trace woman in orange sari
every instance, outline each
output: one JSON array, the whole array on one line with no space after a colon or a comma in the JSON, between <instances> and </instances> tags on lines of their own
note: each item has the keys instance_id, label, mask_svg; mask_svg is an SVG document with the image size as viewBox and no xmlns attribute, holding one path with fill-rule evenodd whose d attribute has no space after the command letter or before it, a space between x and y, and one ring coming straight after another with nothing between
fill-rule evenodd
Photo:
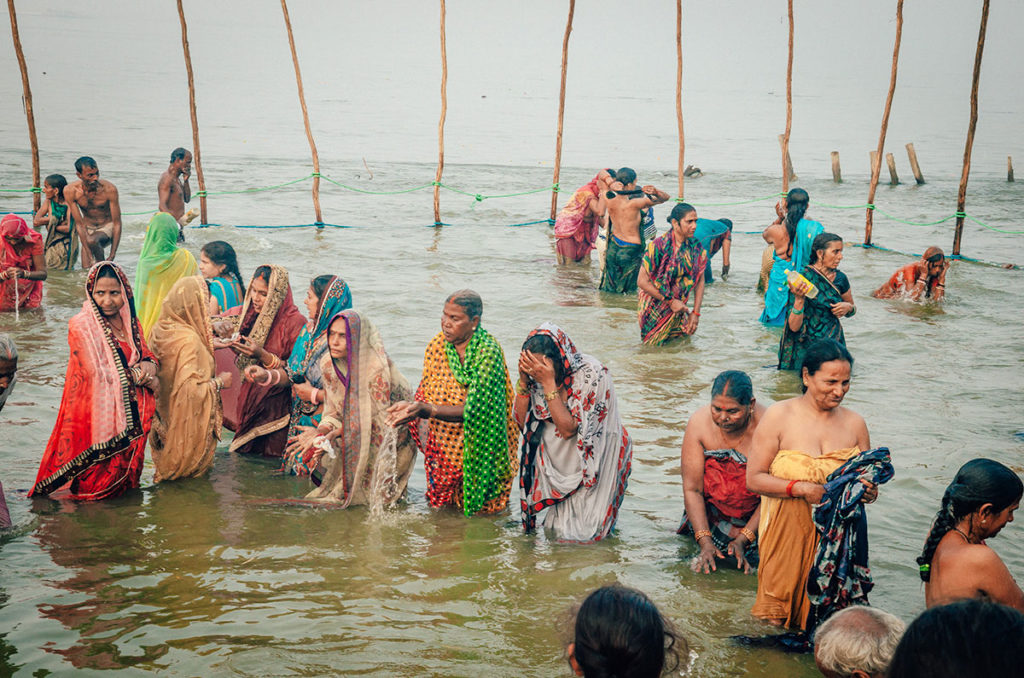
<instances>
[{"instance_id":1,"label":"woman in orange sari","mask_svg":"<svg viewBox=\"0 0 1024 678\"><path fill-rule=\"evenodd\" d=\"M34 485L28 496L47 495L69 484L70 499L97 500L113 497L139 485L146 441L155 407L153 391L159 389L156 360L146 345L135 312L132 290L122 269L111 262L99 262L90 269L86 283L87 297L80 312L70 319L68 336L70 355L60 410Z\"/></svg>"}]
</instances>

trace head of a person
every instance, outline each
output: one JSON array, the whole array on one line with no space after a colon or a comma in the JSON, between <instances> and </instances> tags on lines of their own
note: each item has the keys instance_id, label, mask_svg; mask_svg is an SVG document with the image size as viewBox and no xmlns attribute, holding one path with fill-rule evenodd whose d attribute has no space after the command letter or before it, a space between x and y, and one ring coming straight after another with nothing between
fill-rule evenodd
<instances>
[{"instance_id":1,"label":"head of a person","mask_svg":"<svg viewBox=\"0 0 1024 678\"><path fill-rule=\"evenodd\" d=\"M589 594L576 613L572 640L567 649L570 664L576 675L588 678L657 678L667 669L673 671L678 667L680 656L685 656L688 651L686 642L662 616L653 602L641 591L617 585L601 587Z\"/></svg>"},{"instance_id":2,"label":"head of a person","mask_svg":"<svg viewBox=\"0 0 1024 678\"><path fill-rule=\"evenodd\" d=\"M269 286L272 270L270 266L266 265L261 265L255 271L248 291L251 301L251 307L256 314L261 313L266 302L269 292Z\"/></svg>"},{"instance_id":3,"label":"head of a person","mask_svg":"<svg viewBox=\"0 0 1024 678\"><path fill-rule=\"evenodd\" d=\"M305 299L305 304L310 320L315 319L322 304L323 297L331 282L336 277L332 275L326 274L318 276L312 280Z\"/></svg>"},{"instance_id":4,"label":"head of a person","mask_svg":"<svg viewBox=\"0 0 1024 678\"><path fill-rule=\"evenodd\" d=\"M715 220L726 225L727 230L731 231L733 227L733 220L726 218L719 218Z\"/></svg>"},{"instance_id":5,"label":"head of a person","mask_svg":"<svg viewBox=\"0 0 1024 678\"><path fill-rule=\"evenodd\" d=\"M102 315L106 318L111 318L117 316L127 301L123 286L120 279L112 265L107 264L101 266L97 272L91 294L93 300Z\"/></svg>"},{"instance_id":6,"label":"head of a person","mask_svg":"<svg viewBox=\"0 0 1024 678\"><path fill-rule=\"evenodd\" d=\"M335 315L330 322L328 329L328 350L333 360L344 360L348 354L348 324L345 317L342 312Z\"/></svg>"},{"instance_id":7,"label":"head of a person","mask_svg":"<svg viewBox=\"0 0 1024 678\"><path fill-rule=\"evenodd\" d=\"M443 335L447 341L458 346L467 343L479 325L481 320L483 304L480 295L473 290L463 289L453 293L447 298L443 309L441 326Z\"/></svg>"},{"instance_id":8,"label":"head of a person","mask_svg":"<svg viewBox=\"0 0 1024 678\"><path fill-rule=\"evenodd\" d=\"M845 346L833 339L819 339L812 342L806 350L801 368L802 390L805 396L810 398L815 406L821 410L830 410L839 406L850 387L853 358Z\"/></svg>"},{"instance_id":9,"label":"head of a person","mask_svg":"<svg viewBox=\"0 0 1024 678\"><path fill-rule=\"evenodd\" d=\"M691 205L687 203L677 203L673 208L667 218L667 220L672 227L673 233L679 238L683 240L687 239L693 236L695 232L697 224L697 213L695 208Z\"/></svg>"},{"instance_id":10,"label":"head of a person","mask_svg":"<svg viewBox=\"0 0 1024 678\"><path fill-rule=\"evenodd\" d=\"M927 609L907 627L890 663L888 678L962 678L966 676L1012 676L1021 674L1021 649L1024 645L1024 614L1010 607L977 599L968 599Z\"/></svg>"},{"instance_id":11,"label":"head of a person","mask_svg":"<svg viewBox=\"0 0 1024 678\"><path fill-rule=\"evenodd\" d=\"M23 218L14 214L7 214L0 219L0 235L6 244L15 248L20 247L26 243L26 232L29 230L27 224Z\"/></svg>"},{"instance_id":12,"label":"head of a person","mask_svg":"<svg viewBox=\"0 0 1024 678\"><path fill-rule=\"evenodd\" d=\"M738 370L729 370L721 373L716 377L712 385L710 411L713 422L727 434L742 434L747 428L756 405L750 378L746 373Z\"/></svg>"},{"instance_id":13,"label":"head of a person","mask_svg":"<svg viewBox=\"0 0 1024 678\"><path fill-rule=\"evenodd\" d=\"M67 185L67 180L62 174L51 174L44 179L43 191L46 198L50 200L56 199L63 200L63 193L64 189Z\"/></svg>"},{"instance_id":14,"label":"head of a person","mask_svg":"<svg viewBox=\"0 0 1024 678\"><path fill-rule=\"evenodd\" d=\"M6 391L9 387L15 376L17 370L18 356L16 345L13 338L6 334L0 334L0 392Z\"/></svg>"},{"instance_id":15,"label":"head of a person","mask_svg":"<svg viewBox=\"0 0 1024 678\"><path fill-rule=\"evenodd\" d=\"M843 609L831 616L818 626L814 638L814 658L819 671L827 678L885 678L887 669L905 628L905 624L897 617L880 609L862 605L855 605Z\"/></svg>"},{"instance_id":16,"label":"head of a person","mask_svg":"<svg viewBox=\"0 0 1024 678\"><path fill-rule=\"evenodd\" d=\"M622 189L627 191L635 189L637 178L637 174L632 168L626 167L618 169L615 175L615 180L621 184L622 184Z\"/></svg>"},{"instance_id":17,"label":"head of a person","mask_svg":"<svg viewBox=\"0 0 1024 678\"><path fill-rule=\"evenodd\" d=\"M238 269L237 253L229 243L222 241L213 241L204 245L201 249L199 267L203 277L208 279L226 276L234 277L238 283L242 284L241 274Z\"/></svg>"},{"instance_id":18,"label":"head of a person","mask_svg":"<svg viewBox=\"0 0 1024 678\"><path fill-rule=\"evenodd\" d=\"M943 270L945 262L945 258L943 250L936 246L931 246L924 251L923 258L927 264L929 275L933 277L938 276Z\"/></svg>"},{"instance_id":19,"label":"head of a person","mask_svg":"<svg viewBox=\"0 0 1024 678\"><path fill-rule=\"evenodd\" d=\"M192 161L192 154L186 149L182 147L178 147L171 152L170 159L170 165L179 170L183 170L190 166Z\"/></svg>"},{"instance_id":20,"label":"head of a person","mask_svg":"<svg viewBox=\"0 0 1024 678\"><path fill-rule=\"evenodd\" d=\"M536 355L548 358L553 365L555 384L562 384L566 377L564 361L555 341L550 335L539 333L531 335L527 338L522 346L522 351L527 351Z\"/></svg>"},{"instance_id":21,"label":"head of a person","mask_svg":"<svg viewBox=\"0 0 1024 678\"><path fill-rule=\"evenodd\" d=\"M96 162L92 157L86 156L82 156L75 161L76 174L86 187L93 189L99 186L99 170Z\"/></svg>"},{"instance_id":22,"label":"head of a person","mask_svg":"<svg viewBox=\"0 0 1024 678\"><path fill-rule=\"evenodd\" d=\"M917 559L922 580L930 581L930 565L936 548L944 535L966 519L968 536L980 539L992 538L1008 523L1013 521L1015 511L1019 506L1024 490L1024 484L1016 473L1002 463L986 458L978 458L967 462L958 471L944 493L940 508L934 521L921 556Z\"/></svg>"},{"instance_id":23,"label":"head of a person","mask_svg":"<svg viewBox=\"0 0 1024 678\"><path fill-rule=\"evenodd\" d=\"M842 239L838 234L823 232L815 237L812 244L809 263L827 269L837 270L843 257L843 250L844 244Z\"/></svg>"},{"instance_id":24,"label":"head of a person","mask_svg":"<svg viewBox=\"0 0 1024 678\"><path fill-rule=\"evenodd\" d=\"M809 204L809 195L804 189L798 188L793 188L787 194L785 199L786 211L785 226L790 237L791 241L795 236L796 228L799 222L804 216Z\"/></svg>"}]
</instances>

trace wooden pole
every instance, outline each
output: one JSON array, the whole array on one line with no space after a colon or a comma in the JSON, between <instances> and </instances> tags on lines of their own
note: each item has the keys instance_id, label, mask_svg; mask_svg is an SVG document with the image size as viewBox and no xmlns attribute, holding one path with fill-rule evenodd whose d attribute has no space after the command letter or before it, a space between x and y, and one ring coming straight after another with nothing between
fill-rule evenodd
<instances>
[{"instance_id":1,"label":"wooden pole","mask_svg":"<svg viewBox=\"0 0 1024 678\"><path fill-rule=\"evenodd\" d=\"M921 172L913 142L905 144L911 168L915 178L916 183L919 185L923 185L925 181Z\"/></svg>"},{"instance_id":2,"label":"wooden pole","mask_svg":"<svg viewBox=\"0 0 1024 678\"><path fill-rule=\"evenodd\" d=\"M955 230L952 255L960 255L967 186L969 176L971 155L978 114L978 89L990 1L984 0L982 8L982 13L972 81L970 100L970 118L965 147L962 173L958 193L956 225Z\"/></svg>"},{"instance_id":3,"label":"wooden pole","mask_svg":"<svg viewBox=\"0 0 1024 678\"><path fill-rule=\"evenodd\" d=\"M873 207L880 171L880 165L884 147L888 123L897 77L898 61L903 21L903 0L898 0L896 11L896 30L889 86L886 99L882 118L880 134L877 149L872 158L871 178L867 202L864 244L869 246L871 242L873 223ZM893 183L897 183L895 177L895 169L892 170Z\"/></svg>"},{"instance_id":4,"label":"wooden pole","mask_svg":"<svg viewBox=\"0 0 1024 678\"><path fill-rule=\"evenodd\" d=\"M681 201L684 197L684 187L685 167L684 163L685 143L683 117L681 100L682 88L682 46L681 42L682 32L682 0L677 0L676 5L677 10L676 33L677 58L676 109L679 144L678 159L678 197Z\"/></svg>"},{"instance_id":5,"label":"wooden pole","mask_svg":"<svg viewBox=\"0 0 1024 678\"><path fill-rule=\"evenodd\" d=\"M304 94L300 68L297 56L286 0L281 0L281 4L295 72L298 94L304 121L305 130L312 156L314 178L312 190L312 196L317 226L323 224L322 216L319 198L320 172L318 154L310 126L308 112Z\"/></svg>"},{"instance_id":6,"label":"wooden pole","mask_svg":"<svg viewBox=\"0 0 1024 678\"><path fill-rule=\"evenodd\" d=\"M890 185L899 185L900 183L897 173L893 153L886 153L886 162L890 175Z\"/></svg>"},{"instance_id":7,"label":"wooden pole","mask_svg":"<svg viewBox=\"0 0 1024 678\"><path fill-rule=\"evenodd\" d=\"M839 151L832 151L831 156L832 172L834 183L842 183Z\"/></svg>"},{"instance_id":8,"label":"wooden pole","mask_svg":"<svg viewBox=\"0 0 1024 678\"><path fill-rule=\"evenodd\" d=\"M564 110L565 106L565 94L567 74L567 58L569 41L573 22L575 0L570 0L568 16L563 39L559 101L558 119L552 193L550 213L550 220L554 222L557 212L558 192L558 186L560 179L560 168L562 148Z\"/></svg>"},{"instance_id":9,"label":"wooden pole","mask_svg":"<svg viewBox=\"0 0 1024 678\"><path fill-rule=\"evenodd\" d=\"M786 123L785 132L781 139L783 172L782 192L787 194L792 171L792 165L789 156L789 149L792 121L792 71L794 48L794 23L793 0L787 0L789 28L788 37L788 50L786 80Z\"/></svg>"},{"instance_id":10,"label":"wooden pole","mask_svg":"<svg viewBox=\"0 0 1024 678\"><path fill-rule=\"evenodd\" d=\"M1014 182L1014 173L1012 160L1012 156L1007 156L1007 182Z\"/></svg>"},{"instance_id":11,"label":"wooden pole","mask_svg":"<svg viewBox=\"0 0 1024 678\"><path fill-rule=\"evenodd\" d=\"M193 73L191 60L186 21L183 10L182 0L177 0L177 6L181 28L182 41L189 93L191 122L193 138L193 157L196 167L200 201L200 218L202 224L208 224L206 188L202 166L200 148Z\"/></svg>"},{"instance_id":12,"label":"wooden pole","mask_svg":"<svg viewBox=\"0 0 1024 678\"><path fill-rule=\"evenodd\" d=\"M34 117L31 92L26 62L19 34L14 0L8 0L8 7L13 41L23 84L23 101L27 121L32 159L32 176L33 188L41 188L39 153ZM41 193L33 191L33 212L37 212L41 206Z\"/></svg>"},{"instance_id":13,"label":"wooden pole","mask_svg":"<svg viewBox=\"0 0 1024 678\"><path fill-rule=\"evenodd\" d=\"M784 134L778 135L778 140L784 156L784 173L790 182L798 178L794 171L788 148L786 143Z\"/></svg>"},{"instance_id":14,"label":"wooden pole","mask_svg":"<svg viewBox=\"0 0 1024 678\"><path fill-rule=\"evenodd\" d=\"M433 195L433 205L435 226L441 226L439 199L440 184L443 172L444 162L444 127L447 106L446 95L447 67L445 31L446 15L445 0L440 0L440 39L442 72L441 87L441 109L438 130L439 155Z\"/></svg>"}]
</instances>

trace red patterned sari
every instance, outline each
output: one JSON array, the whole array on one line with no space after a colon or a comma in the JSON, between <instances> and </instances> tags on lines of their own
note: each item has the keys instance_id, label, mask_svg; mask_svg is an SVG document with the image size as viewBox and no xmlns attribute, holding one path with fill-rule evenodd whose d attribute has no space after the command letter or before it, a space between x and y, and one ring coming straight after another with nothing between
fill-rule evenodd
<instances>
[{"instance_id":1,"label":"red patterned sari","mask_svg":"<svg viewBox=\"0 0 1024 678\"><path fill-rule=\"evenodd\" d=\"M113 497L139 485L147 437L155 408L154 397L149 390L133 383L130 370L143 360L157 362L145 343L135 314L132 290L123 271L112 262L99 262L89 271L86 283L87 296L81 311L70 319L68 337L70 353L60 411L29 496L48 495L68 485L70 499L97 500ZM112 269L119 280L125 300L120 312L123 327L129 330L127 340L116 339L92 296L99 273L104 268Z\"/></svg>"}]
</instances>

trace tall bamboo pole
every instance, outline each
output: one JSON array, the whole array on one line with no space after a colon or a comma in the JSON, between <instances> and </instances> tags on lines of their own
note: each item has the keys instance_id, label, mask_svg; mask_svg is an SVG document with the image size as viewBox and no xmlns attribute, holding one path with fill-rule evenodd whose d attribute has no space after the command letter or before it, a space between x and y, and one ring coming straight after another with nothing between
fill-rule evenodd
<instances>
[{"instance_id":1,"label":"tall bamboo pole","mask_svg":"<svg viewBox=\"0 0 1024 678\"><path fill-rule=\"evenodd\" d=\"M304 95L301 73L292 31L286 0L281 0L281 4L295 72L298 94L304 121L305 131L311 151L314 175L313 179L312 196L314 206L316 222L319 225L323 223L319 198L320 170L317 149L311 131L307 107Z\"/></svg>"},{"instance_id":2,"label":"tall bamboo pole","mask_svg":"<svg viewBox=\"0 0 1024 678\"><path fill-rule=\"evenodd\" d=\"M676 31L677 62L676 103L677 122L679 143L678 160L678 200L684 200L684 156L685 146L683 116L681 99L682 89L682 0L677 0L676 5L677 12Z\"/></svg>"},{"instance_id":3,"label":"tall bamboo pole","mask_svg":"<svg viewBox=\"0 0 1024 678\"><path fill-rule=\"evenodd\" d=\"M567 74L567 63L568 45L573 23L575 0L570 0L568 16L563 39L562 51L561 72L558 118L552 192L550 214L550 221L554 221L557 213L558 189L560 178L560 169L563 132L563 121L565 102L565 94Z\"/></svg>"},{"instance_id":4,"label":"tall bamboo pole","mask_svg":"<svg viewBox=\"0 0 1024 678\"><path fill-rule=\"evenodd\" d=\"M788 42L788 51L786 81L786 125L783 137L782 160L783 175L782 192L787 193L789 189L790 174L792 170L789 160L789 149L792 121L792 72L794 48L794 23L793 0L788 0L788 19L789 23Z\"/></svg>"},{"instance_id":5,"label":"tall bamboo pole","mask_svg":"<svg viewBox=\"0 0 1024 678\"><path fill-rule=\"evenodd\" d=\"M871 245L873 221L873 207L875 195L880 173L880 169L887 129L897 78L897 71L903 21L903 0L898 0L896 12L896 30L889 86L884 108L879 139L876 152L873 157L870 186L867 201L864 244Z\"/></svg>"},{"instance_id":6,"label":"tall bamboo pole","mask_svg":"<svg viewBox=\"0 0 1024 678\"><path fill-rule=\"evenodd\" d=\"M989 9L989 0L983 0L982 13L972 81L970 100L970 118L965 147L962 174L958 192L957 213L952 255L960 254L966 197L967 184L969 176L971 155L978 114L978 88Z\"/></svg>"},{"instance_id":7,"label":"tall bamboo pole","mask_svg":"<svg viewBox=\"0 0 1024 678\"><path fill-rule=\"evenodd\" d=\"M206 188L202 166L200 148L193 73L191 60L186 21L183 10L182 0L177 0L177 6L181 28L183 49L189 93L191 122L193 138L193 157L196 167L200 201L200 218L202 224L208 224Z\"/></svg>"},{"instance_id":8,"label":"tall bamboo pole","mask_svg":"<svg viewBox=\"0 0 1024 678\"><path fill-rule=\"evenodd\" d=\"M41 187L38 143L35 126L31 91L28 76L27 66L19 34L14 0L8 0L8 7L14 46L19 64L23 87L23 99L29 134L32 159L32 180L34 189ZM37 212L41 205L41 193L33 191L33 211Z\"/></svg>"},{"instance_id":9,"label":"tall bamboo pole","mask_svg":"<svg viewBox=\"0 0 1024 678\"><path fill-rule=\"evenodd\" d=\"M441 226L439 199L440 184L443 172L444 162L444 127L447 105L446 93L447 73L446 43L445 32L446 17L445 0L440 0L440 39L442 74L441 85L441 109L438 130L439 155L433 195L433 203L435 226Z\"/></svg>"}]
</instances>

